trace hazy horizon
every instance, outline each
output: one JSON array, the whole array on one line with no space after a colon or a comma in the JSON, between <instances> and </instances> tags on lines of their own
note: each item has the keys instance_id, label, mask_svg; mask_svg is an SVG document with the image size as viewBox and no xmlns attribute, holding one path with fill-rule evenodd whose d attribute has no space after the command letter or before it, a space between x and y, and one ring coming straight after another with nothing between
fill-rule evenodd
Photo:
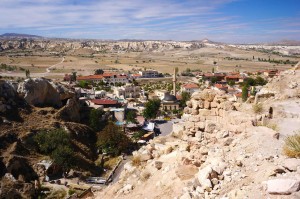
<instances>
[{"instance_id":1,"label":"hazy horizon","mask_svg":"<svg viewBox=\"0 0 300 199\"><path fill-rule=\"evenodd\" d=\"M78 0L41 0L37 2L33 0L3 0L0 9L3 18L0 22L0 34L11 33L29 34L55 38L84 39L121 40L127 39L134 40L165 40L182 41L201 40L206 38L213 41L231 43L250 43L273 42L284 40L300 40L300 11L298 10L300 2L296 0L277 1L267 0L263 1L255 0L212 0L208 2L201 0L196 1L190 0L183 2L179 0L172 0L160 1L156 0L149 2L145 0L129 0L125 2L120 0L104 1L89 0L82 2Z\"/></svg>"}]
</instances>

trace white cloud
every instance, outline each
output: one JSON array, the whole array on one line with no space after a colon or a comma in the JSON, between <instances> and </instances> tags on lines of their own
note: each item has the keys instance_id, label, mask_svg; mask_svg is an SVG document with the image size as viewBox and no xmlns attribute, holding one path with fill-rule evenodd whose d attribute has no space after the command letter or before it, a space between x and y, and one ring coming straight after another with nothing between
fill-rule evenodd
<instances>
[{"instance_id":1,"label":"white cloud","mask_svg":"<svg viewBox=\"0 0 300 199\"><path fill-rule=\"evenodd\" d=\"M87 0L83 1L79 0L1 0L0 13L1 13L0 28L0 32L17 31L56 37L69 37L115 39L129 38L142 39L164 39L185 40L200 39L207 37L214 39L224 38L225 34L227 40L234 39L240 35L242 39L246 39L247 31L249 36L253 37L253 32L258 31L264 32L264 25L273 23L271 19L265 22L261 21L256 24L248 22L241 21L239 17L234 15L230 16L224 14L218 11L219 7L225 4L231 3L239 0L186 0L184 1L174 0Z\"/></svg>"}]
</instances>

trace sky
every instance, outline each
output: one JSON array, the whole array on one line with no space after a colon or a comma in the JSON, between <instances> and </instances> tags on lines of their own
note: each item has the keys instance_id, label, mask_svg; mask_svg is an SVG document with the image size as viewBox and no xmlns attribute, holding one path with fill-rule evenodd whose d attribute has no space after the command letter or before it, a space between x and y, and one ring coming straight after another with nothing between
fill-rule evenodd
<instances>
[{"instance_id":1,"label":"sky","mask_svg":"<svg viewBox=\"0 0 300 199\"><path fill-rule=\"evenodd\" d=\"M245 43L270 42L284 40L300 40L300 0L0 0L0 34L7 33L21 33L60 38L111 39L174 40L184 41L208 39L215 41L231 43Z\"/></svg>"}]
</instances>

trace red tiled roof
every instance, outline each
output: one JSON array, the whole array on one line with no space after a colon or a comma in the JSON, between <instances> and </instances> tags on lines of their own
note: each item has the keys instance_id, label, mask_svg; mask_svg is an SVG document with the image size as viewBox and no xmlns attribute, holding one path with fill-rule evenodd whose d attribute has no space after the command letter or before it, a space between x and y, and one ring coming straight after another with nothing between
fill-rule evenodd
<instances>
[{"instance_id":1,"label":"red tiled roof","mask_svg":"<svg viewBox=\"0 0 300 199\"><path fill-rule=\"evenodd\" d=\"M181 86L187 89L198 88L200 87L196 84L194 83L188 83L183 85Z\"/></svg>"},{"instance_id":2,"label":"red tiled roof","mask_svg":"<svg viewBox=\"0 0 300 199\"><path fill-rule=\"evenodd\" d=\"M242 97L242 92L234 94L236 97ZM249 92L248 94L248 98L250 96Z\"/></svg>"},{"instance_id":3,"label":"red tiled roof","mask_svg":"<svg viewBox=\"0 0 300 199\"><path fill-rule=\"evenodd\" d=\"M219 89L227 89L228 87L224 85L220 84L215 84L214 86Z\"/></svg>"},{"instance_id":4,"label":"red tiled roof","mask_svg":"<svg viewBox=\"0 0 300 199\"><path fill-rule=\"evenodd\" d=\"M242 78L238 75L230 75L225 77L227 79L237 79Z\"/></svg>"},{"instance_id":5,"label":"red tiled roof","mask_svg":"<svg viewBox=\"0 0 300 199\"><path fill-rule=\"evenodd\" d=\"M123 79L128 77L126 76L128 75L117 75L117 78L123 78Z\"/></svg>"},{"instance_id":6,"label":"red tiled roof","mask_svg":"<svg viewBox=\"0 0 300 199\"><path fill-rule=\"evenodd\" d=\"M118 74L116 73L103 73L103 77L110 77Z\"/></svg>"},{"instance_id":7,"label":"red tiled roof","mask_svg":"<svg viewBox=\"0 0 300 199\"><path fill-rule=\"evenodd\" d=\"M133 77L140 77L142 75L138 74L132 74Z\"/></svg>"},{"instance_id":8,"label":"red tiled roof","mask_svg":"<svg viewBox=\"0 0 300 199\"><path fill-rule=\"evenodd\" d=\"M77 80L90 80L103 79L103 76L101 75L91 75L87 76L81 76L77 77Z\"/></svg>"},{"instance_id":9,"label":"red tiled roof","mask_svg":"<svg viewBox=\"0 0 300 199\"><path fill-rule=\"evenodd\" d=\"M91 101L91 102L97 105L114 105L118 104L118 101L117 100L105 99L94 99L92 100Z\"/></svg>"}]
</instances>

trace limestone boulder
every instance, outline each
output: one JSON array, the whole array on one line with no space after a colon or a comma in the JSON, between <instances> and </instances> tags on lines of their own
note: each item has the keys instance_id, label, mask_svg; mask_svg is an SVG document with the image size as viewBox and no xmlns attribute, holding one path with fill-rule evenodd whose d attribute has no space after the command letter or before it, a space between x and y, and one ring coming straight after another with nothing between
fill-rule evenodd
<instances>
[{"instance_id":1,"label":"limestone boulder","mask_svg":"<svg viewBox=\"0 0 300 199\"><path fill-rule=\"evenodd\" d=\"M53 87L59 94L60 98L60 100L65 100L75 97L75 92L71 91L70 89L63 85L55 82L49 82Z\"/></svg>"},{"instance_id":2,"label":"limestone boulder","mask_svg":"<svg viewBox=\"0 0 300 199\"><path fill-rule=\"evenodd\" d=\"M267 192L271 194L275 194L286 195L296 192L300 190L300 181L295 179L273 179L267 181Z\"/></svg>"},{"instance_id":3,"label":"limestone boulder","mask_svg":"<svg viewBox=\"0 0 300 199\"><path fill-rule=\"evenodd\" d=\"M210 121L206 121L205 128L205 132L209 133L213 133L215 129L216 131L218 129L218 125L214 122Z\"/></svg>"},{"instance_id":4,"label":"limestone boulder","mask_svg":"<svg viewBox=\"0 0 300 199\"><path fill-rule=\"evenodd\" d=\"M283 167L289 170L290 171L297 171L298 166L300 169L300 159L292 158L287 158L289 159L285 159L283 163Z\"/></svg>"},{"instance_id":5,"label":"limestone boulder","mask_svg":"<svg viewBox=\"0 0 300 199\"><path fill-rule=\"evenodd\" d=\"M206 166L206 167L198 171L200 172L197 173L197 177L199 182L204 189L212 188L212 184L209 178L210 178L210 175L213 171L211 167L210 166Z\"/></svg>"},{"instance_id":6,"label":"limestone boulder","mask_svg":"<svg viewBox=\"0 0 300 199\"><path fill-rule=\"evenodd\" d=\"M55 115L56 119L61 119L65 121L78 122L80 121L80 107L79 102L75 99L77 98L71 98L70 100L69 98L65 106L60 109Z\"/></svg>"},{"instance_id":7,"label":"limestone boulder","mask_svg":"<svg viewBox=\"0 0 300 199\"><path fill-rule=\"evenodd\" d=\"M34 78L32 79L28 79L18 85L18 93L22 95L27 102L28 103L35 106L47 106L60 107L62 106L62 102L61 102L59 93L57 91L46 78Z\"/></svg>"}]
</instances>

